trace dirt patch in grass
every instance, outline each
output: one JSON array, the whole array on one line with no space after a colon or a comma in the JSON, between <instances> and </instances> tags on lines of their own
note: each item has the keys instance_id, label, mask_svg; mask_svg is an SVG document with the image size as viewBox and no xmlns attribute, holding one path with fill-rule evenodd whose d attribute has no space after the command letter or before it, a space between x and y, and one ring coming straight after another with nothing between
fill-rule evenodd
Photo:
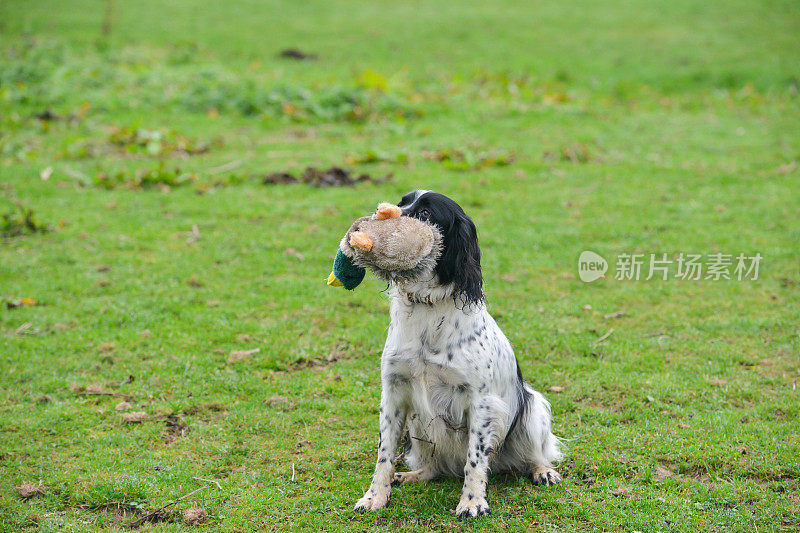
<instances>
[{"instance_id":1,"label":"dirt patch in grass","mask_svg":"<svg viewBox=\"0 0 800 533\"><path fill-rule=\"evenodd\" d=\"M283 171L268 174L262 179L262 183L269 185L302 183L317 188L352 186L365 182L380 183L386 182L392 178L392 174L388 174L380 178L377 178L365 173L357 175L354 173L336 166L333 166L327 169L320 169L313 167L307 167L303 173L297 178L292 173Z\"/></svg>"},{"instance_id":2,"label":"dirt patch in grass","mask_svg":"<svg viewBox=\"0 0 800 533\"><path fill-rule=\"evenodd\" d=\"M205 509L201 508L189 508L184 511L182 516L185 524L192 526L198 526L207 519L208 515Z\"/></svg>"},{"instance_id":3,"label":"dirt patch in grass","mask_svg":"<svg viewBox=\"0 0 800 533\"><path fill-rule=\"evenodd\" d=\"M134 526L129 525L128 520L132 517L129 515L138 515L141 513L129 513L124 509L115 511L115 516L111 522L121 528L130 528L134 529L145 523L171 523L176 522L176 516L171 512L167 510L163 510L146 518L144 521Z\"/></svg>"},{"instance_id":4,"label":"dirt patch in grass","mask_svg":"<svg viewBox=\"0 0 800 533\"><path fill-rule=\"evenodd\" d=\"M791 481L800 480L800 472L750 472L746 474L747 478L763 483L767 483L769 484L774 482Z\"/></svg>"},{"instance_id":5,"label":"dirt patch in grass","mask_svg":"<svg viewBox=\"0 0 800 533\"><path fill-rule=\"evenodd\" d=\"M183 411L183 414L192 416L204 413L223 413L226 411L226 407L222 404L218 402L210 402L205 404L194 406L189 407Z\"/></svg>"},{"instance_id":6,"label":"dirt patch in grass","mask_svg":"<svg viewBox=\"0 0 800 533\"><path fill-rule=\"evenodd\" d=\"M46 487L40 484L24 483L15 487L15 490L20 497L24 499L28 499L45 493Z\"/></svg>"},{"instance_id":7,"label":"dirt patch in grass","mask_svg":"<svg viewBox=\"0 0 800 533\"><path fill-rule=\"evenodd\" d=\"M343 359L349 359L348 353L352 353L352 347L345 342L340 342L335 345L327 356L323 357L299 357L293 361L279 366L273 372L279 374L304 370L308 369L328 366L334 364Z\"/></svg>"},{"instance_id":8,"label":"dirt patch in grass","mask_svg":"<svg viewBox=\"0 0 800 533\"><path fill-rule=\"evenodd\" d=\"M316 54L304 52L297 48L288 48L280 51L279 57L287 59L302 61L316 60L318 57Z\"/></svg>"},{"instance_id":9,"label":"dirt patch in grass","mask_svg":"<svg viewBox=\"0 0 800 533\"><path fill-rule=\"evenodd\" d=\"M162 439L166 444L171 444L179 438L188 434L190 430L188 425L181 418L176 415L168 415L165 421L165 428L162 434Z\"/></svg>"},{"instance_id":10,"label":"dirt patch in grass","mask_svg":"<svg viewBox=\"0 0 800 533\"><path fill-rule=\"evenodd\" d=\"M448 168L454 170L477 170L492 167L501 167L510 165L515 161L516 157L513 152L500 153L491 151L476 150L469 148L460 148L456 149L444 149L422 152L423 158L442 163Z\"/></svg>"}]
</instances>

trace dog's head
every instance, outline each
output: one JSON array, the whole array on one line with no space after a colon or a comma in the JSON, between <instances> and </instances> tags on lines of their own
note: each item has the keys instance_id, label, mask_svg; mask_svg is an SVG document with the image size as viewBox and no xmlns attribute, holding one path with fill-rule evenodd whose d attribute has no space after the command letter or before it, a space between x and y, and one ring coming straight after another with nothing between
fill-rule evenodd
<instances>
[{"instance_id":1,"label":"dog's head","mask_svg":"<svg viewBox=\"0 0 800 533\"><path fill-rule=\"evenodd\" d=\"M403 215L417 218L435 225L439 230L443 238L443 248L434 270L438 277L438 283L442 285L453 284L455 298L466 305L479 303L484 300L480 258L481 254L478 244L476 226L455 201L439 193L423 190L415 190L403 196L398 205L401 209Z\"/></svg>"}]
</instances>

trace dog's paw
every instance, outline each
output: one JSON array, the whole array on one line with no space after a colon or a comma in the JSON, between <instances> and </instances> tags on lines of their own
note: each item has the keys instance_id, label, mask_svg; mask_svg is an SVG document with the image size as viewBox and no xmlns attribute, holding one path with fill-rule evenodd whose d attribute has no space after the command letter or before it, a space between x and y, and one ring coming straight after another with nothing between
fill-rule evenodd
<instances>
[{"instance_id":1,"label":"dog's paw","mask_svg":"<svg viewBox=\"0 0 800 533\"><path fill-rule=\"evenodd\" d=\"M393 475L392 484L397 485L410 482L415 481L413 474L413 472L397 472Z\"/></svg>"},{"instance_id":2,"label":"dog's paw","mask_svg":"<svg viewBox=\"0 0 800 533\"><path fill-rule=\"evenodd\" d=\"M559 483L562 481L562 477L558 472L551 468L545 467L539 467L533 472L532 479L533 483L537 485L551 486Z\"/></svg>"},{"instance_id":3,"label":"dog's paw","mask_svg":"<svg viewBox=\"0 0 800 533\"><path fill-rule=\"evenodd\" d=\"M390 495L390 490L381 490L370 488L361 499L358 500L354 507L354 511L362 513L364 512L377 510L383 508L389 503Z\"/></svg>"},{"instance_id":4,"label":"dog's paw","mask_svg":"<svg viewBox=\"0 0 800 533\"><path fill-rule=\"evenodd\" d=\"M456 508L455 513L458 518L463 520L466 519L474 518L490 514L490 508L486 499L482 497L478 498L471 495L464 495Z\"/></svg>"},{"instance_id":5,"label":"dog's paw","mask_svg":"<svg viewBox=\"0 0 800 533\"><path fill-rule=\"evenodd\" d=\"M420 482L429 480L433 477L430 472L423 470L414 470L416 471L402 472L396 472L393 477L392 482L395 485L407 483Z\"/></svg>"}]
</instances>

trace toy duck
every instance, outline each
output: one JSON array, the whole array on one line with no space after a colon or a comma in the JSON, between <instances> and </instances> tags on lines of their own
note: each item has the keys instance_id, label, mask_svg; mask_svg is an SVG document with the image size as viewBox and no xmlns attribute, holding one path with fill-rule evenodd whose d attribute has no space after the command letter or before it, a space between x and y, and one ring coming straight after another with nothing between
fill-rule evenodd
<instances>
[{"instance_id":1,"label":"toy duck","mask_svg":"<svg viewBox=\"0 0 800 533\"><path fill-rule=\"evenodd\" d=\"M414 278L421 269L432 269L441 252L442 237L435 226L414 218L403 216L399 207L387 202L381 202L373 216L358 218L342 239L333 264L333 270L326 281L329 286L342 286L348 290L353 290L363 281L367 268L371 269L377 276L387 281L401 281Z\"/></svg>"}]
</instances>

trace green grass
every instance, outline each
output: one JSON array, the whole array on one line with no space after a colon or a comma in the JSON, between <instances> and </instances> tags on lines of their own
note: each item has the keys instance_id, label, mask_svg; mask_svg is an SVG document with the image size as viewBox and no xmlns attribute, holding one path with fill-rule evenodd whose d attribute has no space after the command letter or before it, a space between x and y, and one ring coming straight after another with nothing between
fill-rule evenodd
<instances>
[{"instance_id":1,"label":"green grass","mask_svg":"<svg viewBox=\"0 0 800 533\"><path fill-rule=\"evenodd\" d=\"M796 388L800 362L800 207L799 6L791 1L565 3L365 2L114 2L109 34L103 34L104 1L0 2L0 214L3 218L0 270L0 531L109 531L202 485L195 477L220 481L142 529L181 530L180 511L198 505L209 511L205 529L319 531L449 529L576 531L796 531L800 526L800 394ZM497 476L489 484L493 515L463 525L452 516L461 482L449 479L394 489L389 508L370 515L353 515L352 506L369 483L376 445L380 352L389 315L381 284L370 278L353 294L324 286L338 241L353 219L414 188L436 189L455 198L478 224L489 308L514 345L527 381L546 392L553 405L556 433L569 442L562 486L541 490L525 479ZM577 258L587 248L610 259L621 253L761 253L764 257L758 281L578 281ZM391 181L328 189L260 183L267 173L335 165ZM122 394L151 420L129 425L115 408L122 398L78 394L87 388ZM320 55L317 61L293 62L276 56L290 46ZM23 501L13 488L23 482L45 484L45 493ZM261 350L242 361L229 362L231 350ZM189 432L169 431L168 415L178 416ZM674 477L653 478L657 467L667 468ZM49 110L57 120L35 118Z\"/></svg>"}]
</instances>

